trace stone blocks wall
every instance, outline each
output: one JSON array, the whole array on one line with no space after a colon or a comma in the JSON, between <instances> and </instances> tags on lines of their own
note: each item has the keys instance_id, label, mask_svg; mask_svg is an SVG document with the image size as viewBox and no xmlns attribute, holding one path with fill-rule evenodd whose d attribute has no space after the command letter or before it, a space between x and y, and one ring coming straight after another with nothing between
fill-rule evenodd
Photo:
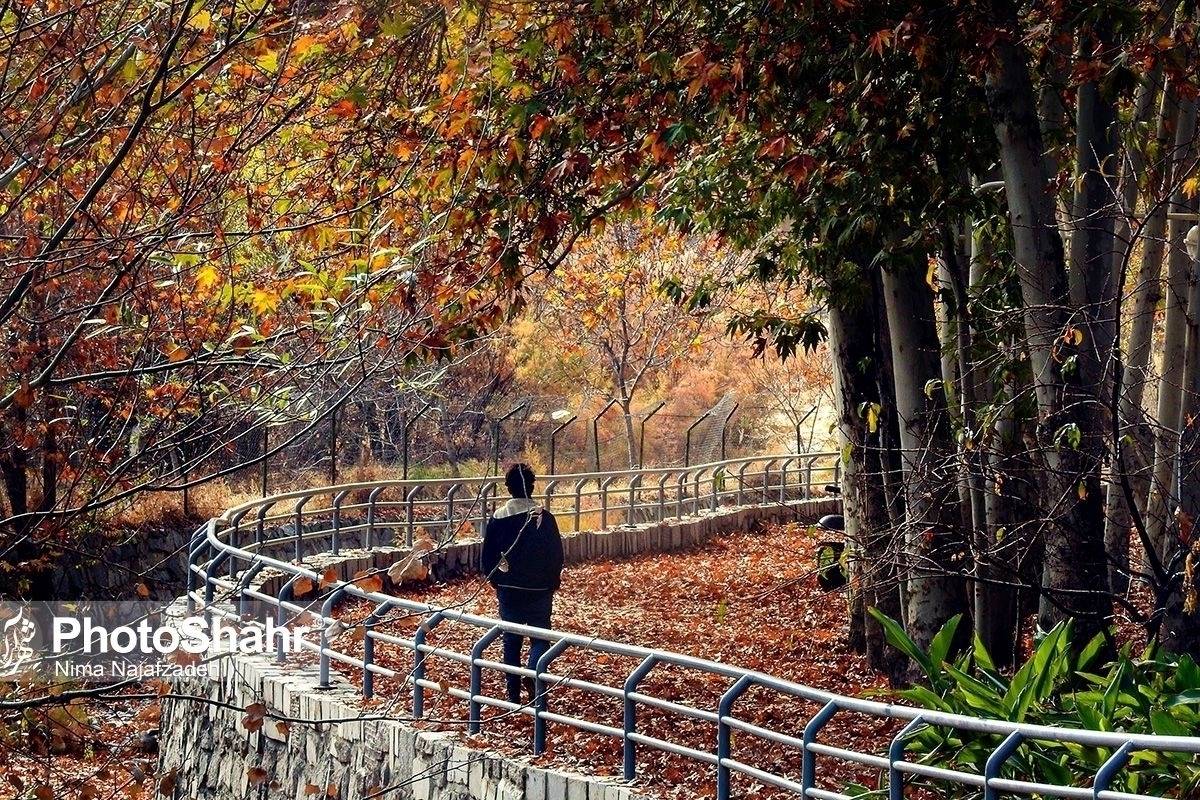
<instances>
[{"instance_id":1,"label":"stone blocks wall","mask_svg":"<svg viewBox=\"0 0 1200 800\"><path fill-rule=\"evenodd\" d=\"M175 797L214 800L251 797L260 800L357 800L378 794L378 800L634 800L643 795L615 781L542 768L497 753L467 748L454 733L425 732L362 708L357 690L335 673L332 688L319 690L316 669L282 665L257 655L209 661L210 675L174 683L172 694L161 701L160 773L176 772ZM246 730L246 706L264 703L269 715L256 730Z\"/></svg>"}]
</instances>

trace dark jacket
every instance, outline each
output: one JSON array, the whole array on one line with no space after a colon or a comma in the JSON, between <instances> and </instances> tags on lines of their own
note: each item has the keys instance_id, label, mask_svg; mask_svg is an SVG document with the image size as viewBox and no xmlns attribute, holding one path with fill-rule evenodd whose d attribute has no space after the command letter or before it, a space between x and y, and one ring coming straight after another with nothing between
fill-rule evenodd
<instances>
[{"instance_id":1,"label":"dark jacket","mask_svg":"<svg viewBox=\"0 0 1200 800\"><path fill-rule=\"evenodd\" d=\"M482 553L482 570L495 587L533 591L553 591L559 588L564 559L562 543L556 520L550 512L528 500L513 499L499 509L486 525ZM508 564L508 571L504 572L497 568L502 556Z\"/></svg>"}]
</instances>

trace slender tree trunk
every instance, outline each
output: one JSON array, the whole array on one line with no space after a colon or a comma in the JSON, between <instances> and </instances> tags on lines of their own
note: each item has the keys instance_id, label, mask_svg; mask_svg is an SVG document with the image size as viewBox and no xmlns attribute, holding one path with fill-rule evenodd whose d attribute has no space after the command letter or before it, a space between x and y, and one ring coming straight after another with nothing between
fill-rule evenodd
<instances>
[{"instance_id":1,"label":"slender tree trunk","mask_svg":"<svg viewBox=\"0 0 1200 800\"><path fill-rule=\"evenodd\" d=\"M1097 426L1096 384L1086 385L1082 375L1068 382L1058 368L1065 358L1079 354L1078 345L1093 347L1104 339L1087 324L1079 327L1083 342L1074 337L1062 241L1057 226L1054 195L1048 190L1049 176L1044 172L1043 151L1032 86L1025 58L1014 42L1002 41L996 46L997 66L987 79L987 101L999 141L1021 290L1025 327L1039 416L1039 453L1048 467L1044 485L1045 547L1040 624L1046 628L1069 616L1076 618L1084 642L1105 624L1112 610L1107 595L1107 570L1103 555L1104 521L1100 474L1103 445ZM1018 30L1015 8L1009 6L1011 30Z\"/></svg>"},{"instance_id":2,"label":"slender tree trunk","mask_svg":"<svg viewBox=\"0 0 1200 800\"><path fill-rule=\"evenodd\" d=\"M960 574L966 563L956 492L956 467L950 435L944 389L940 384L939 344L934 316L933 295L919 270L906 271L885 271L883 277L896 397L906 516L901 527L905 549L906 618L908 635L923 649L927 649L937 631L953 616L966 610L964 582Z\"/></svg>"},{"instance_id":3,"label":"slender tree trunk","mask_svg":"<svg viewBox=\"0 0 1200 800\"><path fill-rule=\"evenodd\" d=\"M1161 278L1167 222L1167 206L1159 200L1170 184L1173 162L1169 157L1160 160L1151 181L1146 220L1141 233L1142 257L1135 279L1130 312L1124 370L1118 403L1117 423L1118 459L1112 466L1112 477L1107 494L1108 517L1105 538L1110 567L1110 582L1115 594L1127 593L1129 580L1129 548L1132 514L1127 502L1125 482L1129 482L1137 512L1144 514L1149 485L1147 472L1153 460L1153 435L1142 406L1150 359L1154 322L1158 305L1162 299ZM1118 220L1116 236L1119 248L1124 240L1124 251L1113 261L1118 287L1122 284L1132 249L1130 220L1137 211L1140 181L1146 170L1146 161L1142 147L1129 147L1124 173L1123 217ZM1170 123L1175 117L1174 92L1162 90L1161 70L1156 70L1139 89L1134 122L1141 121L1149 109L1159 106L1156 141L1160 152L1169 152Z\"/></svg>"},{"instance_id":4,"label":"slender tree trunk","mask_svg":"<svg viewBox=\"0 0 1200 800\"><path fill-rule=\"evenodd\" d=\"M1182 389L1186 332L1187 290L1189 263L1183 240L1190 225L1189 221L1173 219L1168 225L1167 279L1165 289L1165 306L1164 341L1157 408L1153 475L1146 515L1148 537L1160 555L1165 559L1169 553L1166 531L1169 511L1167 500L1171 491L1182 413ZM1195 151L1193 140L1196 130L1196 102L1194 98L1181 97L1175 128L1175 190L1172 194L1170 207L1171 211L1186 211L1194 207L1184 195L1179 177L1180 167L1188 162Z\"/></svg>"},{"instance_id":5,"label":"slender tree trunk","mask_svg":"<svg viewBox=\"0 0 1200 800\"><path fill-rule=\"evenodd\" d=\"M1169 505L1174 521L1172 528L1177 538L1178 558L1176 572L1182 572L1180 590L1172 593L1167 604L1161 642L1168 651L1200 657L1200 579L1196 576L1200 565L1200 545L1197 541L1197 522L1200 518L1200 423L1195 422L1200 418L1200 241L1189 245L1188 293L1184 379L1182 390L1182 406L1187 422L1182 423L1175 471L1178 478L1171 492Z\"/></svg>"},{"instance_id":6,"label":"slender tree trunk","mask_svg":"<svg viewBox=\"0 0 1200 800\"><path fill-rule=\"evenodd\" d=\"M871 667L885 672L898 681L903 673L903 659L886 644L882 628L865 611L873 606L894 619L901 618L900 596L897 581L897 549L892 540L878 430L873 430L868 417L860 412L864 404L877 403L879 398L878 351L873 315L867 306L853 308L831 307L829 314L829 346L834 365L834 378L839 436L844 446L842 495L847 544L851 552L850 569L851 646L865 653Z\"/></svg>"},{"instance_id":7,"label":"slender tree trunk","mask_svg":"<svg viewBox=\"0 0 1200 800\"><path fill-rule=\"evenodd\" d=\"M1117 249L1114 234L1117 214L1116 157L1116 107L1111 100L1103 96L1098 81L1090 81L1078 87L1076 95L1076 161L1068 272L1072 308L1087 321L1088 336L1076 353L1077 368L1084 386L1094 386L1099 395L1091 408L1093 447L1098 458L1103 458L1106 436L1103 409L1108 406L1113 393L1115 344L1120 290L1112 267ZM1080 49L1083 54L1107 50L1109 46L1107 24L1102 22L1093 30L1080 32ZM1105 515L1105 550L1107 562L1109 526Z\"/></svg>"}]
</instances>

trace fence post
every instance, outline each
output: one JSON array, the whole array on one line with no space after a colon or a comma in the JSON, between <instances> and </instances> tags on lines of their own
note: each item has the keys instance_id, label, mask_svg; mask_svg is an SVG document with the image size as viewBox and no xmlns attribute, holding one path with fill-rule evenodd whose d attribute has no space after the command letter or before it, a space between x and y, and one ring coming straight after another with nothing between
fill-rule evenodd
<instances>
[{"instance_id":1,"label":"fence post","mask_svg":"<svg viewBox=\"0 0 1200 800\"><path fill-rule=\"evenodd\" d=\"M493 469L492 474L499 475L499 468L500 436L502 424L527 406L527 401L519 404L493 422Z\"/></svg>"},{"instance_id":2,"label":"fence post","mask_svg":"<svg viewBox=\"0 0 1200 800\"><path fill-rule=\"evenodd\" d=\"M402 416L402 479L408 479L409 475L409 462L410 456L409 452L410 440L409 434L411 425L415 424L432 406L432 402L426 402L422 408L409 420L406 410Z\"/></svg>"},{"instance_id":3,"label":"fence post","mask_svg":"<svg viewBox=\"0 0 1200 800\"><path fill-rule=\"evenodd\" d=\"M268 462L269 440L269 426L264 421L262 432L261 471L261 496L266 497L268 494Z\"/></svg>"},{"instance_id":4,"label":"fence post","mask_svg":"<svg viewBox=\"0 0 1200 800\"><path fill-rule=\"evenodd\" d=\"M703 414L694 422L687 429L685 437L685 451L684 468L690 467L691 438L695 428L711 415L712 411L711 409Z\"/></svg>"},{"instance_id":5,"label":"fence post","mask_svg":"<svg viewBox=\"0 0 1200 800\"><path fill-rule=\"evenodd\" d=\"M638 469L643 468L645 462L644 458L645 436L646 425L650 418L651 418L667 404L665 400L659 403L656 407L642 417L640 424L639 441L637 457L638 457Z\"/></svg>"},{"instance_id":6,"label":"fence post","mask_svg":"<svg viewBox=\"0 0 1200 800\"><path fill-rule=\"evenodd\" d=\"M556 438L563 430L577 419L577 415L572 415L556 427L551 433L549 445L549 475L556 475Z\"/></svg>"},{"instance_id":7,"label":"fence post","mask_svg":"<svg viewBox=\"0 0 1200 800\"><path fill-rule=\"evenodd\" d=\"M724 461L726 457L727 427L734 413L738 410L740 403L735 403L733 407L723 421L721 431L721 439L720 460Z\"/></svg>"},{"instance_id":8,"label":"fence post","mask_svg":"<svg viewBox=\"0 0 1200 800\"><path fill-rule=\"evenodd\" d=\"M600 447L598 435L598 425L599 421L610 408L618 402L614 397L592 420L593 443L595 467L595 472L601 472L601 467Z\"/></svg>"}]
</instances>

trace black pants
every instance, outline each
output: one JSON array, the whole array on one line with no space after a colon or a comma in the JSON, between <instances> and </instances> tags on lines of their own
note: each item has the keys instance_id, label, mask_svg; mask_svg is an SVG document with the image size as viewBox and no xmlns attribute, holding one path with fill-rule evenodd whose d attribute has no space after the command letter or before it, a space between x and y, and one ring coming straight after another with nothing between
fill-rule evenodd
<instances>
[{"instance_id":1,"label":"black pants","mask_svg":"<svg viewBox=\"0 0 1200 800\"><path fill-rule=\"evenodd\" d=\"M550 628L553 596L553 591L534 591L496 587L500 616L504 621L542 628ZM525 637L514 633L503 633L503 660L506 665L517 667L521 666L521 653ZM537 662L549 647L549 641L531 637L527 667L532 670L536 669ZM510 702L520 703L521 677L513 674L506 674L507 697Z\"/></svg>"}]
</instances>

